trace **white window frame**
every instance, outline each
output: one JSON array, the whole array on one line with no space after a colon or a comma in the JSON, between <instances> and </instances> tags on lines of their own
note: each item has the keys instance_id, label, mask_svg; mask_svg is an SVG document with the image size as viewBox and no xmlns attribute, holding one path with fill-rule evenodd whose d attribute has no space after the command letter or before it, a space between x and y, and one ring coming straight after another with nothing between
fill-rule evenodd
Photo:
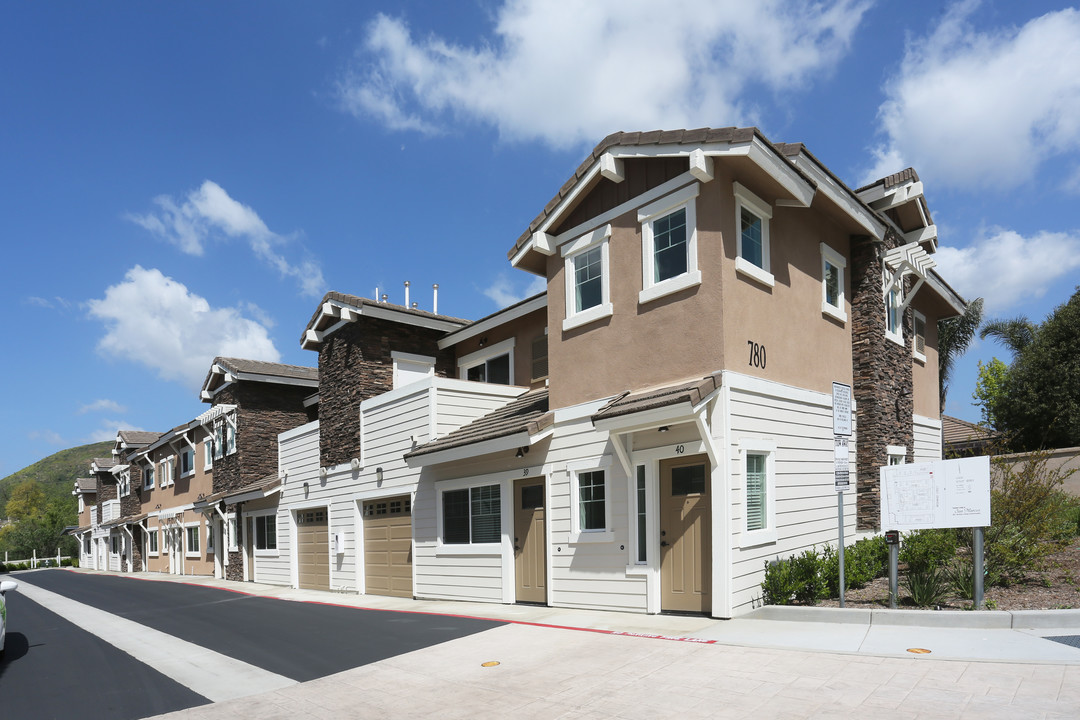
<instances>
[{"instance_id":1,"label":"white window frame","mask_svg":"<svg viewBox=\"0 0 1080 720\"><path fill-rule=\"evenodd\" d=\"M85 511L85 503L84 498L82 493L80 492L77 497L78 499L78 513L81 514Z\"/></svg>"},{"instance_id":2,"label":"white window frame","mask_svg":"<svg viewBox=\"0 0 1080 720\"><path fill-rule=\"evenodd\" d=\"M402 352L392 351L391 355L393 366L393 388L397 388L423 379L434 377L436 358L432 356L428 356ZM427 372L422 378L418 377L412 380L408 383L403 383L399 381L399 374L406 370L406 365L411 365L424 366ZM420 373L409 369L410 374L417 375Z\"/></svg>"},{"instance_id":3,"label":"white window frame","mask_svg":"<svg viewBox=\"0 0 1080 720\"><path fill-rule=\"evenodd\" d=\"M633 474L630 485L631 494L630 543L630 565L640 568L648 565L648 531L649 517L648 513L649 481L649 469L647 465L641 462L633 464ZM646 526L643 535L638 524L641 516L644 516ZM639 553L639 547L643 542L645 546L645 558L640 558ZM639 482L643 483L644 498L639 497Z\"/></svg>"},{"instance_id":4,"label":"white window frame","mask_svg":"<svg viewBox=\"0 0 1080 720\"><path fill-rule=\"evenodd\" d=\"M280 540L281 536L280 529L277 522L277 509L272 509L244 515L252 520L251 527L252 534L251 541L251 546L256 557L276 557L280 555ZM260 518L269 518L269 520L263 522L273 522L275 533L275 548L260 548L257 546L258 536L256 525Z\"/></svg>"},{"instance_id":5,"label":"white window frame","mask_svg":"<svg viewBox=\"0 0 1080 720\"><path fill-rule=\"evenodd\" d=\"M174 485L175 481L176 455L170 455L159 462L159 472L161 476L159 479L159 486L163 488Z\"/></svg>"},{"instance_id":6,"label":"white window frame","mask_svg":"<svg viewBox=\"0 0 1080 720\"><path fill-rule=\"evenodd\" d=\"M238 552L240 549L240 525L237 516L235 512L231 512L226 515L227 522L226 525L228 552Z\"/></svg>"},{"instance_id":7,"label":"white window frame","mask_svg":"<svg viewBox=\"0 0 1080 720\"><path fill-rule=\"evenodd\" d=\"M904 323L903 316L903 279L897 279L896 283L890 288L886 288L884 292L885 320L885 334L886 338L902 346L906 346L903 335L903 327ZM889 321L889 316L891 300L895 291L895 297L897 316L897 331L894 332ZM886 271L883 284L887 282L890 274Z\"/></svg>"},{"instance_id":8,"label":"white window frame","mask_svg":"<svg viewBox=\"0 0 1080 720\"><path fill-rule=\"evenodd\" d=\"M202 441L204 460L203 471L211 471L213 467L213 440L211 437L207 437Z\"/></svg>"},{"instance_id":9,"label":"white window frame","mask_svg":"<svg viewBox=\"0 0 1080 720\"><path fill-rule=\"evenodd\" d=\"M148 555L154 557L159 556L160 540L158 533L159 532L158 528L147 529L147 549Z\"/></svg>"},{"instance_id":10,"label":"white window frame","mask_svg":"<svg viewBox=\"0 0 1080 720\"><path fill-rule=\"evenodd\" d=\"M925 353L926 331L926 317L923 313L913 310L913 346L912 350L914 359L925 365L927 359ZM917 330L918 325L921 321L923 329L922 336L924 351L920 352L918 348L920 335Z\"/></svg>"},{"instance_id":11,"label":"white window frame","mask_svg":"<svg viewBox=\"0 0 1080 720\"><path fill-rule=\"evenodd\" d=\"M612 542L614 538L612 519L613 503L612 490L614 486L612 475L612 456L604 456L598 459L568 463L567 468L570 484L571 508L571 526L570 543ZM604 472L604 505L605 523L603 528L593 529L582 529L580 522L580 491L578 479L580 474L598 471Z\"/></svg>"},{"instance_id":12,"label":"white window frame","mask_svg":"<svg viewBox=\"0 0 1080 720\"><path fill-rule=\"evenodd\" d=\"M603 227L586 234L562 247L561 252L565 259L564 283L565 291L565 318L562 324L563 331L578 327L612 315L613 311L610 295L610 277L609 240L612 230L608 223ZM576 312L576 280L575 261L585 253L599 246L601 250L601 304Z\"/></svg>"},{"instance_id":13,"label":"white window frame","mask_svg":"<svg viewBox=\"0 0 1080 720\"><path fill-rule=\"evenodd\" d=\"M201 557L201 549L202 541L200 528L202 524L198 521L192 522L184 523L184 532L183 536L184 548L184 554L186 558L197 558ZM190 531L194 529L196 538L199 543L199 547L192 551L190 541Z\"/></svg>"},{"instance_id":14,"label":"white window frame","mask_svg":"<svg viewBox=\"0 0 1080 720\"><path fill-rule=\"evenodd\" d=\"M119 496L124 497L129 496L131 492L131 485L130 472L126 469L119 472L118 474Z\"/></svg>"},{"instance_id":15,"label":"white window frame","mask_svg":"<svg viewBox=\"0 0 1080 720\"><path fill-rule=\"evenodd\" d=\"M489 360L505 354L509 354L509 385L513 386L515 382L514 371L515 359L514 354L515 338L511 338L460 357L457 363L459 379L467 379L468 370Z\"/></svg>"},{"instance_id":16,"label":"white window frame","mask_svg":"<svg viewBox=\"0 0 1080 720\"><path fill-rule=\"evenodd\" d=\"M123 552L123 547L120 536L112 532L109 537L110 543L109 551L111 555L119 555Z\"/></svg>"},{"instance_id":17,"label":"white window frame","mask_svg":"<svg viewBox=\"0 0 1080 720\"><path fill-rule=\"evenodd\" d=\"M737 273L744 275L770 288L774 287L775 279L771 271L771 253L770 224L772 217L771 207L754 193L738 182L733 183L735 202L734 225L737 247L737 252L735 265ZM743 258L741 216L743 207L761 219L762 268Z\"/></svg>"},{"instance_id":18,"label":"white window frame","mask_svg":"<svg viewBox=\"0 0 1080 720\"><path fill-rule=\"evenodd\" d=\"M644 304L679 291L702 284L699 270L696 219L696 200L701 186L695 182L682 188L639 209L636 217L641 226L642 246L642 288L638 297L639 304ZM654 281L655 250L653 225L657 221L681 209L685 209L686 221L687 271L681 274L658 282Z\"/></svg>"},{"instance_id":19,"label":"white window frame","mask_svg":"<svg viewBox=\"0 0 1080 720\"><path fill-rule=\"evenodd\" d=\"M190 461L189 465L190 469L186 472L182 472L181 478L186 478L192 476L195 472L195 449L192 445L181 449L178 456L180 460L180 468L183 469L183 457L189 453L190 453Z\"/></svg>"},{"instance_id":20,"label":"white window frame","mask_svg":"<svg viewBox=\"0 0 1080 720\"><path fill-rule=\"evenodd\" d=\"M846 322L848 318L846 311L846 295L845 291L846 259L838 252L823 242L820 245L822 261L821 265L822 275L821 285L822 289L822 313L832 317L842 322ZM829 264L837 269L838 277L838 305L833 305L828 302L827 284Z\"/></svg>"},{"instance_id":21,"label":"white window frame","mask_svg":"<svg viewBox=\"0 0 1080 720\"><path fill-rule=\"evenodd\" d=\"M148 466L143 468L143 489L148 490L154 489L156 481L156 465L151 461Z\"/></svg>"},{"instance_id":22,"label":"white window frame","mask_svg":"<svg viewBox=\"0 0 1080 720\"><path fill-rule=\"evenodd\" d=\"M776 485L775 481L776 469L776 446L775 442L754 438L746 438L739 442L739 473L742 478L741 498L742 502L742 519L740 541L740 548L749 548L777 542L778 532L776 525ZM748 530L746 461L749 454L765 456L766 527L759 530Z\"/></svg>"},{"instance_id":23,"label":"white window frame","mask_svg":"<svg viewBox=\"0 0 1080 720\"><path fill-rule=\"evenodd\" d=\"M215 551L215 546L213 542L213 537L214 523L208 518L205 524L206 528L205 553L207 555L213 555Z\"/></svg>"},{"instance_id":24,"label":"white window frame","mask_svg":"<svg viewBox=\"0 0 1080 720\"><path fill-rule=\"evenodd\" d=\"M507 500L507 484L496 479L479 478L466 483L453 483L437 489L437 535L438 549L450 554L458 553L465 554L469 548L484 554L500 554L506 530ZM471 539L472 535L471 496L472 490L492 486L499 488L500 498L500 540L487 543L474 543ZM467 490L469 501L469 543L445 543L444 493Z\"/></svg>"},{"instance_id":25,"label":"white window frame","mask_svg":"<svg viewBox=\"0 0 1080 720\"><path fill-rule=\"evenodd\" d=\"M907 450L905 446L887 445L887 465L889 466L906 464Z\"/></svg>"}]
</instances>

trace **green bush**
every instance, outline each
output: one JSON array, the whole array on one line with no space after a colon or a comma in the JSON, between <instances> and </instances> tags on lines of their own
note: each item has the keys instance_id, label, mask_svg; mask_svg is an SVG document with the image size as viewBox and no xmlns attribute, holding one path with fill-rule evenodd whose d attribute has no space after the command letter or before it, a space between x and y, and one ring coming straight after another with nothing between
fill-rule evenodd
<instances>
[{"instance_id":1,"label":"green bush","mask_svg":"<svg viewBox=\"0 0 1080 720\"><path fill-rule=\"evenodd\" d=\"M932 566L908 572L905 578L905 585L914 604L921 607L926 607L936 605L943 601L948 596L950 589L949 581L945 573Z\"/></svg>"},{"instance_id":2,"label":"green bush","mask_svg":"<svg viewBox=\"0 0 1080 720\"><path fill-rule=\"evenodd\" d=\"M808 549L799 555L788 558L765 562L765 577L762 584L763 602L768 605L788 605L794 603L813 605L825 592L825 583L820 571L821 557L815 549Z\"/></svg>"},{"instance_id":3,"label":"green bush","mask_svg":"<svg viewBox=\"0 0 1080 720\"><path fill-rule=\"evenodd\" d=\"M943 571L946 581L956 596L970 600L974 600L974 571L972 557L968 556L959 556L950 564L944 567Z\"/></svg>"},{"instance_id":4,"label":"green bush","mask_svg":"<svg viewBox=\"0 0 1080 720\"><path fill-rule=\"evenodd\" d=\"M4 573L8 571L8 569L5 563L1 561L0 562L0 573Z\"/></svg>"},{"instance_id":5,"label":"green bush","mask_svg":"<svg viewBox=\"0 0 1080 720\"><path fill-rule=\"evenodd\" d=\"M926 529L913 531L904 535L899 554L900 562L906 564L908 573L918 573L926 570L939 568L950 562L955 555L959 542L957 534L950 529Z\"/></svg>"},{"instance_id":6,"label":"green bush","mask_svg":"<svg viewBox=\"0 0 1080 720\"><path fill-rule=\"evenodd\" d=\"M844 554L845 566L845 589L861 588L877 577L884 575L887 571L888 548L883 536L876 536L862 539L847 547ZM826 597L839 597L839 553L833 546L826 546L821 553L821 564L820 573L827 589Z\"/></svg>"}]
</instances>

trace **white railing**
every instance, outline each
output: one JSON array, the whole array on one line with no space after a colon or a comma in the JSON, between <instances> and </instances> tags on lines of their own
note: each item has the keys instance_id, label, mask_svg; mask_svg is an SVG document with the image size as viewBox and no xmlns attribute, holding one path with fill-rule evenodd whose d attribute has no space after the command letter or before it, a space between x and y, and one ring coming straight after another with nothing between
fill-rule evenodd
<instances>
[{"instance_id":1,"label":"white railing","mask_svg":"<svg viewBox=\"0 0 1080 720\"><path fill-rule=\"evenodd\" d=\"M4 564L9 566L16 564L28 564L32 570L40 566L51 567L60 567L63 560L72 558L69 556L61 556L58 548L56 557L38 558L35 550L31 558L21 559L9 559L9 553L5 550L4 557Z\"/></svg>"}]
</instances>

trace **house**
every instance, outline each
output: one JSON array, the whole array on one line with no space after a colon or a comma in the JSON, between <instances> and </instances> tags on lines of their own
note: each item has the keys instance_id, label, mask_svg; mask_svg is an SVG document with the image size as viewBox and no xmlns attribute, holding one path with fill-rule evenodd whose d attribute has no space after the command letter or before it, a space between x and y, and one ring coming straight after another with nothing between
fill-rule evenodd
<instances>
[{"instance_id":1,"label":"house","mask_svg":"<svg viewBox=\"0 0 1080 720\"><path fill-rule=\"evenodd\" d=\"M140 496L138 490L141 480L140 467L130 463L131 458L142 448L158 439L161 433L143 431L119 430L115 439L111 458L94 459L91 463L91 472L95 477L98 502L97 523L90 533L94 544L91 568L123 572L132 572L142 568L141 548L136 537L137 527L142 520Z\"/></svg>"},{"instance_id":2,"label":"house","mask_svg":"<svg viewBox=\"0 0 1080 720\"><path fill-rule=\"evenodd\" d=\"M942 415L941 420L945 457L952 458L966 457L991 454L1003 444L1001 434L986 427L975 424L947 415Z\"/></svg>"},{"instance_id":3,"label":"house","mask_svg":"<svg viewBox=\"0 0 1080 720\"><path fill-rule=\"evenodd\" d=\"M303 346L320 352L320 420L282 435L279 501L273 511L278 581L296 585L448 599L517 602L644 612L699 612L730 618L754 607L765 562L836 538L832 383L853 388L855 492L844 495L848 536L878 530L878 466L941 457L935 323L963 311L964 302L933 270L937 236L918 176L910 169L853 191L800 144L772 144L754 127L615 134L601 142L510 249L511 264L546 279L547 292L474 323L340 294L327 294L302 336Z\"/></svg>"},{"instance_id":4,"label":"house","mask_svg":"<svg viewBox=\"0 0 1080 720\"><path fill-rule=\"evenodd\" d=\"M79 545L79 553L78 557L80 566L89 567L93 564L93 547L92 532L97 520L97 480L93 478L77 478L74 483L72 494L77 498L78 508L77 526L69 532L77 541Z\"/></svg>"}]
</instances>

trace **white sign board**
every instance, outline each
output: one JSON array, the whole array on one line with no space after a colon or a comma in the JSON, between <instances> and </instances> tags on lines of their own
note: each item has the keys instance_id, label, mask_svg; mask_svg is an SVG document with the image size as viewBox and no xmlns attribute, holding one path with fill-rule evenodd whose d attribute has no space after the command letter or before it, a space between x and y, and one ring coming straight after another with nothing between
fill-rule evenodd
<instances>
[{"instance_id":1,"label":"white sign board","mask_svg":"<svg viewBox=\"0 0 1080 720\"><path fill-rule=\"evenodd\" d=\"M833 423L834 435L841 436L850 436L852 432L851 414L852 402L851 386L833 381L832 386L833 414Z\"/></svg>"},{"instance_id":2,"label":"white sign board","mask_svg":"<svg viewBox=\"0 0 1080 720\"><path fill-rule=\"evenodd\" d=\"M988 456L888 466L880 468L881 524L882 529L904 531L929 528L987 527L991 525L990 502L990 466Z\"/></svg>"},{"instance_id":3,"label":"white sign board","mask_svg":"<svg viewBox=\"0 0 1080 720\"><path fill-rule=\"evenodd\" d=\"M850 485L849 476L849 455L848 438L838 436L835 438L834 461L834 475L835 491L842 492L849 489Z\"/></svg>"}]
</instances>

